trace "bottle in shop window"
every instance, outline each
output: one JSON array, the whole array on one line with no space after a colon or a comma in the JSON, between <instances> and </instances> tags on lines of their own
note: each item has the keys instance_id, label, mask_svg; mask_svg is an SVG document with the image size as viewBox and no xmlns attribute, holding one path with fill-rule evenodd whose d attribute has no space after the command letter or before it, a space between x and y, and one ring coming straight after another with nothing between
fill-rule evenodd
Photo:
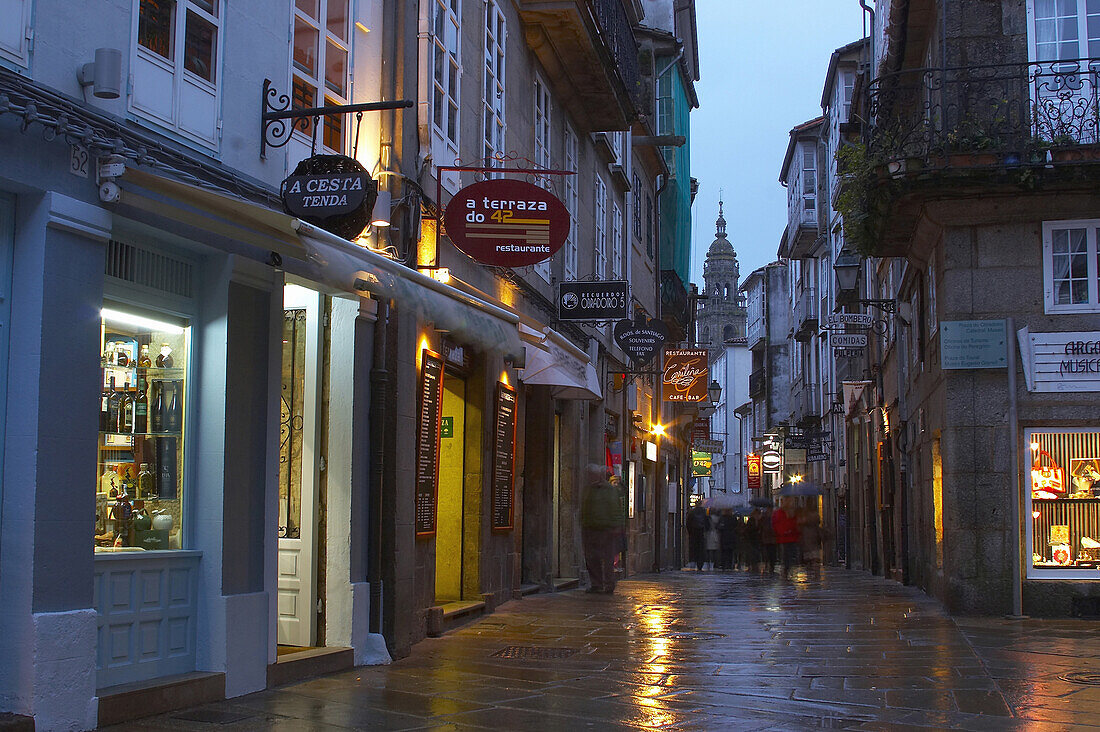
<instances>
[{"instance_id":1,"label":"bottle in shop window","mask_svg":"<svg viewBox=\"0 0 1100 732\"><path fill-rule=\"evenodd\" d=\"M117 391L114 377L112 376L109 381L109 395L107 401L107 410L106 427L107 431L117 431L119 408L119 403L122 395Z\"/></svg>"},{"instance_id":2,"label":"bottle in shop window","mask_svg":"<svg viewBox=\"0 0 1100 732\"><path fill-rule=\"evenodd\" d=\"M152 366L152 362L149 353L149 344L142 344L140 351L140 355L137 366L141 368L148 368Z\"/></svg>"},{"instance_id":3,"label":"bottle in shop window","mask_svg":"<svg viewBox=\"0 0 1100 732\"><path fill-rule=\"evenodd\" d=\"M179 381L172 382L172 396L167 410L165 424L165 430L169 432L179 432L181 425L182 410L179 397L179 392L182 384Z\"/></svg>"},{"instance_id":4,"label":"bottle in shop window","mask_svg":"<svg viewBox=\"0 0 1100 732\"><path fill-rule=\"evenodd\" d=\"M164 431L164 417L165 411L164 388L164 382L158 381L156 382L151 382L151 388L155 386L156 396L153 398L150 417L150 432L157 433Z\"/></svg>"},{"instance_id":5,"label":"bottle in shop window","mask_svg":"<svg viewBox=\"0 0 1100 732\"><path fill-rule=\"evenodd\" d=\"M177 441L175 437L167 436L156 439L157 451L157 484L156 488L159 499L175 499L177 495Z\"/></svg>"},{"instance_id":6,"label":"bottle in shop window","mask_svg":"<svg viewBox=\"0 0 1100 732\"><path fill-rule=\"evenodd\" d=\"M137 481L137 494L140 499L156 498L155 477L149 467L149 463L141 463Z\"/></svg>"},{"instance_id":7,"label":"bottle in shop window","mask_svg":"<svg viewBox=\"0 0 1100 732\"><path fill-rule=\"evenodd\" d=\"M99 429L102 432L108 431L109 420L108 413L109 402L111 397L111 390L109 386L104 386L101 396L100 425Z\"/></svg>"},{"instance_id":8,"label":"bottle in shop window","mask_svg":"<svg viewBox=\"0 0 1100 732\"><path fill-rule=\"evenodd\" d=\"M148 404L147 383L144 377L139 377L138 380L137 392L134 398L134 433L143 434L149 432L148 419Z\"/></svg>"},{"instance_id":9,"label":"bottle in shop window","mask_svg":"<svg viewBox=\"0 0 1100 732\"><path fill-rule=\"evenodd\" d=\"M129 365L130 360L122 342L118 342L116 345L116 362L118 366L125 367Z\"/></svg>"},{"instance_id":10,"label":"bottle in shop window","mask_svg":"<svg viewBox=\"0 0 1100 732\"><path fill-rule=\"evenodd\" d=\"M160 351L156 359L156 366L159 368L171 368L173 364L172 351L168 343L162 343Z\"/></svg>"}]
</instances>

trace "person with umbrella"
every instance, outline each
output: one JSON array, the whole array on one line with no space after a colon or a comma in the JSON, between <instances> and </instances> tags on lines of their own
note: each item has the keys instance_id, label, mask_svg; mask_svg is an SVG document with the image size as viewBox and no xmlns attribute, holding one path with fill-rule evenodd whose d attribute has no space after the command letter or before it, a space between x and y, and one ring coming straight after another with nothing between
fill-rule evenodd
<instances>
[{"instance_id":1,"label":"person with umbrella","mask_svg":"<svg viewBox=\"0 0 1100 732\"><path fill-rule=\"evenodd\" d=\"M689 563L694 563L697 571L701 571L705 562L706 534L710 521L705 508L697 503L688 513L685 520L685 526L688 536Z\"/></svg>"}]
</instances>

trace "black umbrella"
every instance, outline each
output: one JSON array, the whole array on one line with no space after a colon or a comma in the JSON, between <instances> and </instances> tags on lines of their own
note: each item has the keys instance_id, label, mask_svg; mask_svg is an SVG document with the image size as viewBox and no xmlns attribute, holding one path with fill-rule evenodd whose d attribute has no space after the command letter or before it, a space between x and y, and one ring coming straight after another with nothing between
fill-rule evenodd
<instances>
[{"instance_id":1,"label":"black umbrella","mask_svg":"<svg viewBox=\"0 0 1100 732\"><path fill-rule=\"evenodd\" d=\"M749 500L749 505L762 508L768 508L773 506L773 502L770 498L764 497L754 497Z\"/></svg>"}]
</instances>

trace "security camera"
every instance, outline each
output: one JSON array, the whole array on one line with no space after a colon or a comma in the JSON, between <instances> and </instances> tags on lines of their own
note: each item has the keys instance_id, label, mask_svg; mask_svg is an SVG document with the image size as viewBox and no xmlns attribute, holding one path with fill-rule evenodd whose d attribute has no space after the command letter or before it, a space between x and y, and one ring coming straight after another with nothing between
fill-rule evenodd
<instances>
[{"instance_id":1,"label":"security camera","mask_svg":"<svg viewBox=\"0 0 1100 732\"><path fill-rule=\"evenodd\" d=\"M121 194L119 186L113 182L109 181L101 184L99 188L99 197L102 203L116 203L120 200Z\"/></svg>"}]
</instances>

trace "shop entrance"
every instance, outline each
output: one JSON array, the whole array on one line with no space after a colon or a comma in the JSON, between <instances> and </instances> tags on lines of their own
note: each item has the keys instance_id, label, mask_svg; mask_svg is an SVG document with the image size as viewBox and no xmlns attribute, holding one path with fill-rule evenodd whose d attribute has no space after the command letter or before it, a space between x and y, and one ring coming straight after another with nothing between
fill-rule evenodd
<instances>
[{"instance_id":1,"label":"shop entrance","mask_svg":"<svg viewBox=\"0 0 1100 732\"><path fill-rule=\"evenodd\" d=\"M284 287L284 304L280 409L277 643L284 646L313 646L316 640L317 600L317 553L316 510L318 475L320 369L321 359L320 324L321 296L316 292L294 285Z\"/></svg>"},{"instance_id":2,"label":"shop entrance","mask_svg":"<svg viewBox=\"0 0 1100 732\"><path fill-rule=\"evenodd\" d=\"M459 601L463 599L462 587L464 552L464 512L466 392L465 379L445 374L441 415L437 516L435 597L438 603Z\"/></svg>"}]
</instances>

